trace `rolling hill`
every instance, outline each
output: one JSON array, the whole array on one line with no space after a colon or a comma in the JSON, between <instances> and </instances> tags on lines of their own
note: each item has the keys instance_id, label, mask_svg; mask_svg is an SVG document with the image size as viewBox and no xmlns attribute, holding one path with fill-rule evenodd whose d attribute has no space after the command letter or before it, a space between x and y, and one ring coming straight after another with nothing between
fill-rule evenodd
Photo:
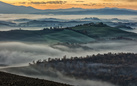
<instances>
[{"instance_id":1,"label":"rolling hill","mask_svg":"<svg viewBox=\"0 0 137 86\"><path fill-rule=\"evenodd\" d=\"M65 42L80 43L82 43L94 41L94 39L85 35L71 30L63 29L56 30L52 29L51 30L47 29L48 30L31 31L23 30L18 30L6 31L0 32L0 41L21 41L36 42L43 42L52 43Z\"/></svg>"},{"instance_id":2,"label":"rolling hill","mask_svg":"<svg viewBox=\"0 0 137 86\"><path fill-rule=\"evenodd\" d=\"M59 29L46 29L33 31L25 30L20 30L2 31L0 33L0 41L18 41L35 42L39 42L54 43L64 43L68 42L73 43L86 43L96 41L101 39L102 40L114 40L112 39L119 40L123 39L126 40L136 40L137 34L129 32L124 31L120 29L108 26L106 24L100 23L95 24L93 23L88 23L90 24L79 25L74 27Z\"/></svg>"},{"instance_id":3,"label":"rolling hill","mask_svg":"<svg viewBox=\"0 0 137 86\"><path fill-rule=\"evenodd\" d=\"M71 29L75 31L86 35L95 39L102 38L106 38L104 39L109 38L121 38L119 37L124 38L136 38L137 36L137 34L129 32L124 31L118 28L111 27L107 25L102 23L98 23L94 24L95 23L90 23L88 24L80 25L70 28Z\"/></svg>"}]
</instances>

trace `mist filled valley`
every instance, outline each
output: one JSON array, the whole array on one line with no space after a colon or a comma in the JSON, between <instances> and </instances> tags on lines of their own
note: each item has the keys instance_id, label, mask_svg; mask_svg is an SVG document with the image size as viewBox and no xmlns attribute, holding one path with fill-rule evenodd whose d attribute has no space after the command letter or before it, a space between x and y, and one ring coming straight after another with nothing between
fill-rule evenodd
<instances>
[{"instance_id":1,"label":"mist filled valley","mask_svg":"<svg viewBox=\"0 0 137 86\"><path fill-rule=\"evenodd\" d=\"M137 54L136 56L137 50L137 18L135 14L135 16L125 15L119 15L115 16L111 15L60 15L62 16L56 15L47 15L25 14L16 14L16 17L12 14L0 14L0 70L6 72L24 76L49 80L68 84L78 86L136 86L137 74L136 62Z\"/></svg>"}]
</instances>

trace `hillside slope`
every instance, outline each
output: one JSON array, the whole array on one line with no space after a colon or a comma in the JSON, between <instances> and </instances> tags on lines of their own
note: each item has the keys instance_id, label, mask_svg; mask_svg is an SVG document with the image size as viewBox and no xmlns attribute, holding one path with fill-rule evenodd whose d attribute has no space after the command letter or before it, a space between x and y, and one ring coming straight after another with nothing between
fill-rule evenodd
<instances>
[{"instance_id":1,"label":"hillside slope","mask_svg":"<svg viewBox=\"0 0 137 86\"><path fill-rule=\"evenodd\" d=\"M71 30L63 29L56 30L54 29L50 29L52 30L47 29L47 30L31 31L24 30L20 30L4 31L0 32L0 41L22 41L35 42L33 41L38 42L43 42L52 43L65 42L80 43L84 43L94 41L94 39L92 38L77 32Z\"/></svg>"},{"instance_id":2,"label":"hillside slope","mask_svg":"<svg viewBox=\"0 0 137 86\"><path fill-rule=\"evenodd\" d=\"M0 77L1 75L0 80L0 86L70 86L72 85L63 84L55 82L45 80L39 79L30 78L21 76L19 76L7 73L1 72L0 73Z\"/></svg>"},{"instance_id":3,"label":"hillside slope","mask_svg":"<svg viewBox=\"0 0 137 86\"><path fill-rule=\"evenodd\" d=\"M136 38L137 36L137 34L129 32L124 31L118 28L111 27L106 25L107 24L99 23L96 24L92 23L88 23L90 24L79 25L75 27L69 28L77 32L84 34L88 36L96 39L101 38L106 38L104 39L109 38L111 39L112 38Z\"/></svg>"}]
</instances>

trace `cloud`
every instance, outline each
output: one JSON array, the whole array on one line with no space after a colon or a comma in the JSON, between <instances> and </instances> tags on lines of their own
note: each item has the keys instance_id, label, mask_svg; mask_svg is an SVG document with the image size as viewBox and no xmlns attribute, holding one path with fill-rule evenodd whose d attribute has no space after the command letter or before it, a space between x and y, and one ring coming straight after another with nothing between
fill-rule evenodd
<instances>
[{"instance_id":1,"label":"cloud","mask_svg":"<svg viewBox=\"0 0 137 86\"><path fill-rule=\"evenodd\" d=\"M66 1L45 1L47 2L43 1L31 1L31 0L28 2L17 2L20 4L33 4L37 5L50 4L66 4L68 2Z\"/></svg>"},{"instance_id":2,"label":"cloud","mask_svg":"<svg viewBox=\"0 0 137 86\"><path fill-rule=\"evenodd\" d=\"M82 3L86 1L75 1L78 2L82 2Z\"/></svg>"}]
</instances>

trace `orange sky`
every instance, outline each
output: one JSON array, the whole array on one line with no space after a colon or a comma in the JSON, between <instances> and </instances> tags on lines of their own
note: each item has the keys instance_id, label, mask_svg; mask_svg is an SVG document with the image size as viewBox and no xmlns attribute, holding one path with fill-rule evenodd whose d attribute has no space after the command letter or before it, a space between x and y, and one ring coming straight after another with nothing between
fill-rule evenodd
<instances>
[{"instance_id":1,"label":"orange sky","mask_svg":"<svg viewBox=\"0 0 137 86\"><path fill-rule=\"evenodd\" d=\"M124 8L137 10L137 0L0 0L1 1L15 5L20 6L31 6L38 9L62 9L75 7L78 8L90 8L88 9L97 8L112 7Z\"/></svg>"}]
</instances>

